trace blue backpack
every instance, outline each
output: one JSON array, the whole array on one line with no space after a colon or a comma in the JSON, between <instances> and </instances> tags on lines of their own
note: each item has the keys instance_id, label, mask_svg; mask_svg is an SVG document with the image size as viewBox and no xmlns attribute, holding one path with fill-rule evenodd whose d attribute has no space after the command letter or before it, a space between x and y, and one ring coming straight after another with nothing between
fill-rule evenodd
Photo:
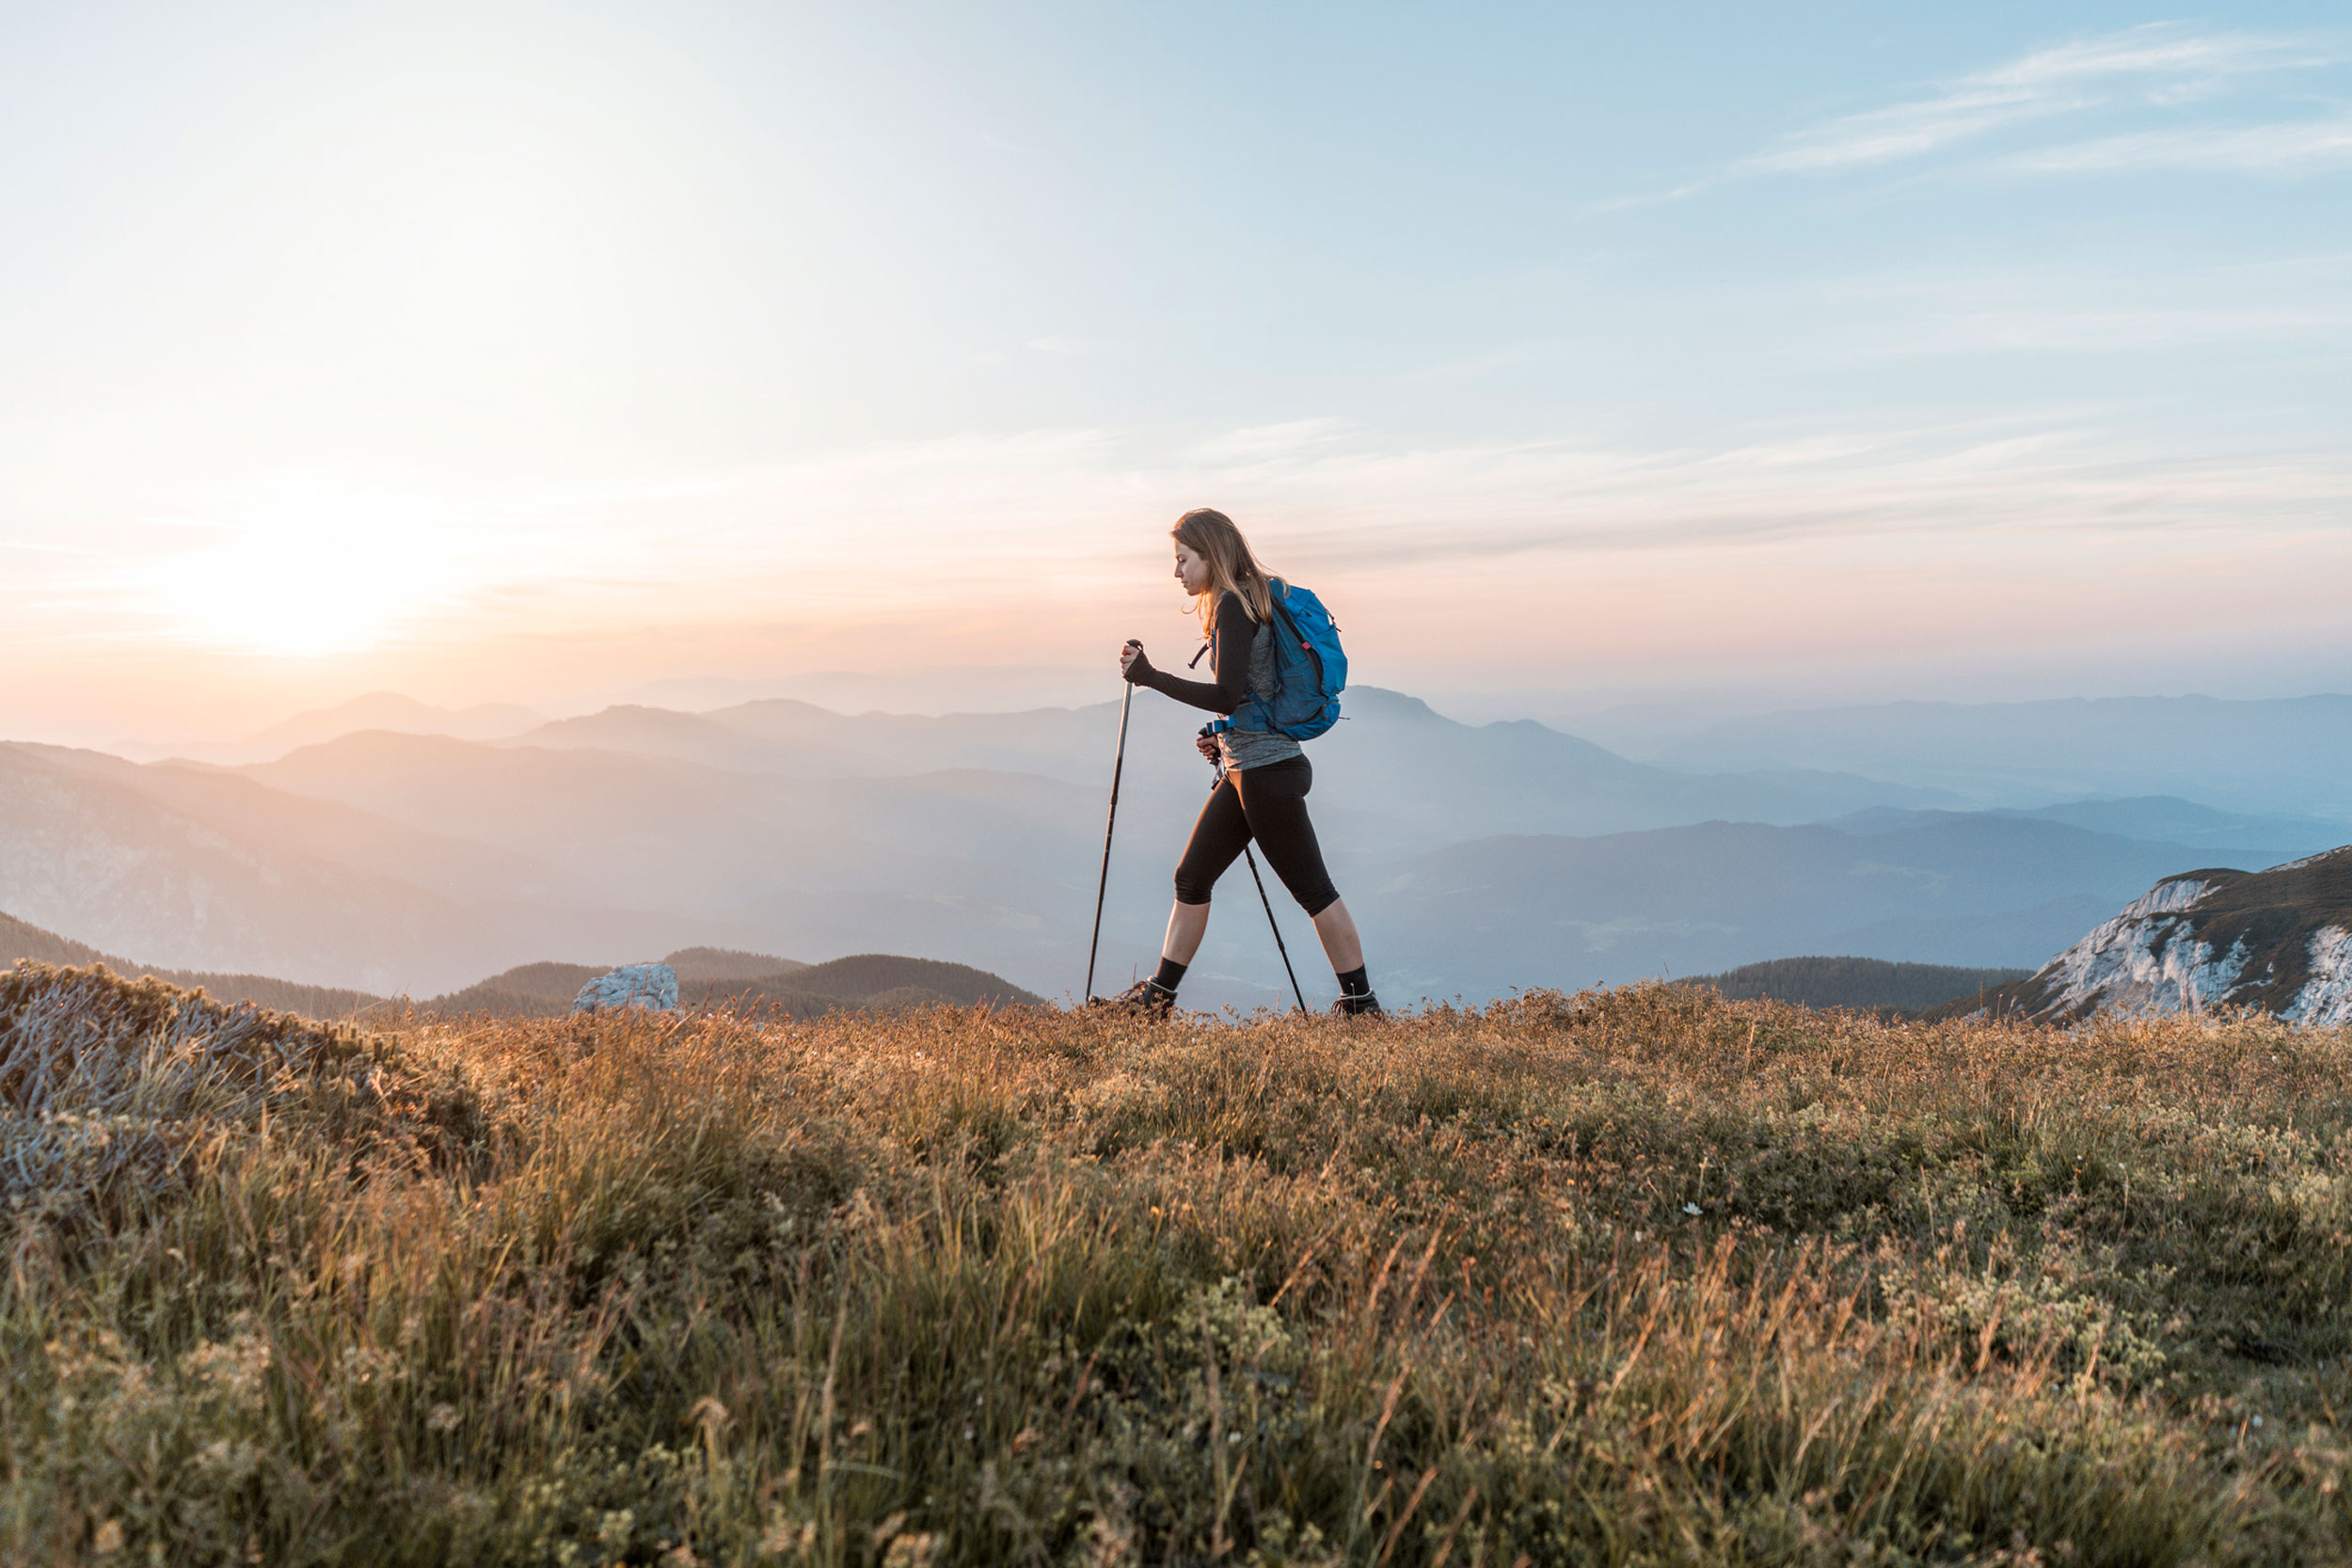
<instances>
[{"instance_id":1,"label":"blue backpack","mask_svg":"<svg viewBox=\"0 0 2352 1568\"><path fill-rule=\"evenodd\" d=\"M1327 732L1340 719L1339 694L1345 686L1347 663L1337 627L1328 610L1313 593L1275 578L1269 580L1274 616L1272 650L1275 677L1273 693L1248 693L1269 729L1302 741Z\"/></svg>"}]
</instances>

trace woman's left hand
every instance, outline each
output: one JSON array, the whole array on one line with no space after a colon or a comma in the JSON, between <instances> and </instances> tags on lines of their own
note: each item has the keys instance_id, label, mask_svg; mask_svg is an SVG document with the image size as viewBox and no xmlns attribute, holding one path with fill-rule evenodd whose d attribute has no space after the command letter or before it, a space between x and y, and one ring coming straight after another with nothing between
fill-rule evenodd
<instances>
[{"instance_id":1,"label":"woman's left hand","mask_svg":"<svg viewBox=\"0 0 2352 1568\"><path fill-rule=\"evenodd\" d=\"M1143 644L1138 641L1129 639L1120 651L1120 665L1122 678L1133 680L1135 668L1140 662L1147 671L1151 668L1144 657Z\"/></svg>"}]
</instances>

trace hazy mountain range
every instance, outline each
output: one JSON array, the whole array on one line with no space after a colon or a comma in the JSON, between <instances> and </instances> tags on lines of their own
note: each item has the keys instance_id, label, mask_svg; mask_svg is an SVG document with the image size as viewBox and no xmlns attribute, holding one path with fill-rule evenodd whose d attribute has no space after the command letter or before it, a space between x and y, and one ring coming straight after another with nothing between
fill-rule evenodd
<instances>
[{"instance_id":1,"label":"hazy mountain range","mask_svg":"<svg viewBox=\"0 0 2352 1568\"><path fill-rule=\"evenodd\" d=\"M191 758L230 765L274 759L300 746L321 743L353 732L371 729L482 740L514 736L545 721L542 715L517 705L493 704L455 710L425 704L397 692L373 692L322 709L307 711L235 742L179 748L181 753Z\"/></svg>"},{"instance_id":2,"label":"hazy mountain range","mask_svg":"<svg viewBox=\"0 0 2352 1568\"><path fill-rule=\"evenodd\" d=\"M850 1007L881 1009L911 1006L1033 1005L1042 999L994 975L965 965L885 954L858 954L815 965L779 956L695 946L667 954L660 960L674 970L685 1006L722 1005L789 1018L809 1018ZM267 975L170 969L104 952L0 912L0 970L24 959L60 966L103 965L126 977L153 975L178 986L204 990L214 998L318 1017L378 1017L404 1012L411 1003L352 990L304 985ZM416 1008L447 1016L545 1017L571 1013L581 989L611 966L540 960L509 969L448 994L413 1001Z\"/></svg>"},{"instance_id":3,"label":"hazy mountain range","mask_svg":"<svg viewBox=\"0 0 2352 1568\"><path fill-rule=\"evenodd\" d=\"M850 715L778 698L693 713L635 705L542 724L507 708L456 714L374 698L351 713L303 716L281 754L232 768L188 760L138 765L99 752L0 744L0 909L86 942L186 969L255 971L383 993L437 994L506 966L563 957L628 958L697 944L826 957L879 949L972 964L1049 997L1081 985L1118 705L987 715ZM2352 837L2326 818L2141 797L1982 813L1924 771L1899 782L1790 765L1699 773L1643 763L1533 721L1461 725L1396 692L1359 688L1347 694L1348 721L1310 748L1318 771L1312 804L1337 878L1364 927L1383 991L1406 998L1704 972L1810 951L1979 966L2036 967L2157 877L2221 859L2252 869ZM1174 861L1212 776L1189 744L1201 715L1147 691L1135 697L1098 990L1120 983L1155 955ZM1186 1001L1272 1003L1284 984L1247 872L1233 871ZM1307 921L1276 887L1277 911L1311 997L1332 990ZM389 715L400 722L310 739L340 721Z\"/></svg>"},{"instance_id":4,"label":"hazy mountain range","mask_svg":"<svg viewBox=\"0 0 2352 1568\"><path fill-rule=\"evenodd\" d=\"M1497 836L1406 860L1365 899L1368 927L1404 927L1414 934L1408 950L1428 966L1408 978L1425 990L1450 982L1474 995L1518 983L1513 977L1571 967L1581 980L1616 982L1728 969L1767 957L1820 954L1993 967L2035 967L2192 851L2048 822L1979 814L1864 834L1826 825L1788 828L1728 821L1602 837ZM2249 858L2265 865L2286 856L2267 852Z\"/></svg>"},{"instance_id":5,"label":"hazy mountain range","mask_svg":"<svg viewBox=\"0 0 2352 1568\"><path fill-rule=\"evenodd\" d=\"M382 999L352 990L309 986L262 975L225 974L167 969L104 952L0 913L0 970L23 960L66 967L103 965L126 977L155 976L180 987L203 990L220 1001L250 1001L259 1006L314 1018L341 1017L358 1013L379 1003Z\"/></svg>"},{"instance_id":6,"label":"hazy mountain range","mask_svg":"<svg viewBox=\"0 0 2352 1568\"><path fill-rule=\"evenodd\" d=\"M1978 704L1912 702L1770 712L1689 723L1652 712L1626 711L1597 721L1620 748L1665 767L1715 769L1797 766L1851 770L1876 778L1950 790L1976 806L2106 795L2181 795L2229 810L2344 818L2352 809L2352 696L2325 694L2287 699L2235 701L2191 695Z\"/></svg>"}]
</instances>

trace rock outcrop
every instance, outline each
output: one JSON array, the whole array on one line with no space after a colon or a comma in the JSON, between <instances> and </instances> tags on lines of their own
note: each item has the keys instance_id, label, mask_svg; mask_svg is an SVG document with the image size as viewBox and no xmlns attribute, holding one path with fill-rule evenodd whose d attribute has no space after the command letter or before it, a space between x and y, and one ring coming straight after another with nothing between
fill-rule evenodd
<instances>
[{"instance_id":1,"label":"rock outcrop","mask_svg":"<svg viewBox=\"0 0 2352 1568\"><path fill-rule=\"evenodd\" d=\"M634 1007L664 1011L676 1010L679 1001L678 979L669 964L655 963L623 966L585 983L574 1000L573 1011L581 1012Z\"/></svg>"},{"instance_id":2,"label":"rock outcrop","mask_svg":"<svg viewBox=\"0 0 2352 1568\"><path fill-rule=\"evenodd\" d=\"M2198 870L2166 879L2025 980L1998 987L1951 1009L2071 1022L2101 1013L2171 1013L2220 1006L2259 1008L2292 1022L2319 1025L2352 1024L2352 845L2254 873L2230 869Z\"/></svg>"}]
</instances>

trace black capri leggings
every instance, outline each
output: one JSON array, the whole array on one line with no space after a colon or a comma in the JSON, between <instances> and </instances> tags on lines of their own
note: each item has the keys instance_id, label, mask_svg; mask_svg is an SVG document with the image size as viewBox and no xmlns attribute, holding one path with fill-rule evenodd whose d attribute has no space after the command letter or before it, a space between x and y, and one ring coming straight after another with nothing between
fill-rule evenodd
<instances>
[{"instance_id":1,"label":"black capri leggings","mask_svg":"<svg viewBox=\"0 0 2352 1568\"><path fill-rule=\"evenodd\" d=\"M1340 898L1326 867L1304 800L1311 786L1311 765L1300 756L1243 770L1229 771L1204 806L1174 876L1178 902L1208 904L1215 883L1254 837L1287 889L1311 918Z\"/></svg>"}]
</instances>

